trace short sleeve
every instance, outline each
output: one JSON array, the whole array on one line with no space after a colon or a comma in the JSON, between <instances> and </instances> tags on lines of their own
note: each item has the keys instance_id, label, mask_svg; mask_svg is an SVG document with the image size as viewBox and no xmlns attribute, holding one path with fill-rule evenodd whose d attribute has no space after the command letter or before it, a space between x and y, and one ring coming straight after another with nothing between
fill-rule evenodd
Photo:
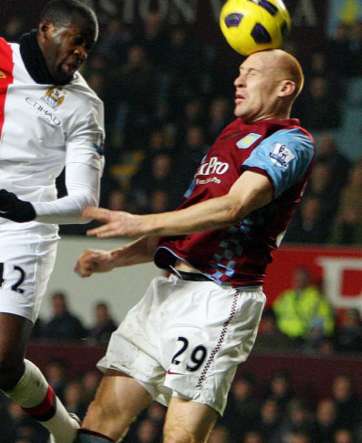
<instances>
[{"instance_id":1,"label":"short sleeve","mask_svg":"<svg viewBox=\"0 0 362 443\"><path fill-rule=\"evenodd\" d=\"M244 170L246 169L260 171L264 173L268 176L274 188L275 197L279 196L285 191L300 181L306 173L314 157L315 151L313 141L299 129L294 129L277 131L269 137L265 139L254 149L250 155L241 166Z\"/></svg>"},{"instance_id":2,"label":"short sleeve","mask_svg":"<svg viewBox=\"0 0 362 443\"><path fill-rule=\"evenodd\" d=\"M103 103L98 100L89 100L88 106L85 112L80 115L74 121L67 135L66 146L66 165L73 163L81 163L90 166L99 170L103 169L104 157L104 116Z\"/></svg>"}]
</instances>

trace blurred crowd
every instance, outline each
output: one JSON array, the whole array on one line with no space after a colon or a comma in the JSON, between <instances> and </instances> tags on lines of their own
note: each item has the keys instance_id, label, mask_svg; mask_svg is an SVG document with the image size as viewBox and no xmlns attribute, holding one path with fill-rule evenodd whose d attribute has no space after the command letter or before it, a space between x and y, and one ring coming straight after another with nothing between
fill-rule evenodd
<instances>
[{"instance_id":1,"label":"blurred crowd","mask_svg":"<svg viewBox=\"0 0 362 443\"><path fill-rule=\"evenodd\" d=\"M362 399L356 388L358 381L347 375L336 375L326 396L315 395L312 387L314 381L304 380L297 393L291 374L284 369L271 374L267 380L258 379L249 373L240 373L233 384L224 417L220 419L207 443L362 443ZM95 371L89 371L79 378L67 378L65 365L60 361L49 361L44 369L45 375L69 411L83 417L99 383L100 375ZM0 401L1 443L47 443L47 433L37 424L27 417L18 405L1 396ZM161 432L165 417L166 409L158 403L153 403L139 418L131 428L130 432L124 442L129 443L162 443Z\"/></svg>"},{"instance_id":2,"label":"blurred crowd","mask_svg":"<svg viewBox=\"0 0 362 443\"><path fill-rule=\"evenodd\" d=\"M185 25L172 26L163 22L159 13L155 11L149 13L145 20L134 29L114 17L103 23L100 41L90 57L83 73L90 85L105 102L107 139L106 146L107 164L103 180L102 205L115 210L129 210L137 213L165 211L177 207L192 178L196 167L215 138L233 117L233 90L232 81L237 72L239 60L227 64L216 46L202 41L194 35L194 30ZM316 136L318 151L316 165L313 171L302 208L297 213L286 237L286 242L353 244L362 243L362 207L359 194L362 184L362 162L354 153L361 151L360 122L362 115L362 22L351 25L340 24L332 39L321 36L320 49L311 52L301 51L292 39L287 42L287 49L301 59L306 73L306 87L295 108L294 116L300 118L304 126ZM10 40L17 40L24 30L19 17L10 20L2 33ZM354 132L356 142L344 141L352 146L339 146L343 137L335 137L341 128L350 135ZM63 233L77 234L83 232L83 227L63 227ZM345 127L345 117L347 110L353 122L351 130ZM60 193L65 192L60 181Z\"/></svg>"}]
</instances>

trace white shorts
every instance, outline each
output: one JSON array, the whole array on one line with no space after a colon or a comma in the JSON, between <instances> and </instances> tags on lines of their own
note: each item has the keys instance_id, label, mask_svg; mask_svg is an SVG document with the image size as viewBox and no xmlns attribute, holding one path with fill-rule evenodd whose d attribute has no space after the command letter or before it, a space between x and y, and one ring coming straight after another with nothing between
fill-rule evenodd
<instances>
[{"instance_id":1,"label":"white shorts","mask_svg":"<svg viewBox=\"0 0 362 443\"><path fill-rule=\"evenodd\" d=\"M261 287L252 287L240 288L222 287L211 281L199 282L182 280L172 274L169 278L159 277L153 279L145 295L137 305L131 309L117 330L112 334L106 354L98 363L98 368L104 372L108 369L115 369L129 375L140 382L156 401L167 405L172 395L208 405L222 415L226 405L227 396L238 365L246 360L253 346L266 298Z\"/></svg>"},{"instance_id":2,"label":"white shorts","mask_svg":"<svg viewBox=\"0 0 362 443\"><path fill-rule=\"evenodd\" d=\"M57 239L51 238L47 239L38 234L29 230L19 231L10 232L0 231L0 312L15 314L28 319L33 322L37 319L39 312L42 299L46 290L47 284L55 263L57 247Z\"/></svg>"}]
</instances>

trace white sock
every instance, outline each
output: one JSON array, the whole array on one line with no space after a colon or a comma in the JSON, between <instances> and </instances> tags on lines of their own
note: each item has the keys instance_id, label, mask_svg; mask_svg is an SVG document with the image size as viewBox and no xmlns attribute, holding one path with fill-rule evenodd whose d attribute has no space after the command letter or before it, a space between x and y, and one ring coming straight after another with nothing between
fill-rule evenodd
<instances>
[{"instance_id":1,"label":"white sock","mask_svg":"<svg viewBox=\"0 0 362 443\"><path fill-rule=\"evenodd\" d=\"M28 360L24 360L25 366L25 370L23 375L16 386L10 391L5 392L7 396L23 407L24 411L42 424L53 436L56 443L72 443L76 436L79 425L78 421L69 414L62 403L56 395L37 366Z\"/></svg>"}]
</instances>

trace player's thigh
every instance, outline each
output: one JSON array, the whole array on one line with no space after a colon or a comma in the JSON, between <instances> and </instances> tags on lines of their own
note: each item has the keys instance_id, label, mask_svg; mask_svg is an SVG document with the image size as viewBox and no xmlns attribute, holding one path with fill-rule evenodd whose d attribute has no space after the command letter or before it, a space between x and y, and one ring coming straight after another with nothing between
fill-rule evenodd
<instances>
[{"instance_id":1,"label":"player's thigh","mask_svg":"<svg viewBox=\"0 0 362 443\"><path fill-rule=\"evenodd\" d=\"M82 424L82 428L103 434L115 440L117 440L123 436L130 425L139 414L143 410L149 406L152 400L151 396L141 384L134 379L118 371L108 370L103 377L94 399L89 408Z\"/></svg>"},{"instance_id":2,"label":"player's thigh","mask_svg":"<svg viewBox=\"0 0 362 443\"><path fill-rule=\"evenodd\" d=\"M214 426L218 418L218 415L216 411L207 405L188 400L185 400L174 396L171 400L169 405L164 428L164 443L202 443L207 441L208 437Z\"/></svg>"},{"instance_id":3,"label":"player's thigh","mask_svg":"<svg viewBox=\"0 0 362 443\"><path fill-rule=\"evenodd\" d=\"M57 246L57 242L56 238L44 239L35 233L24 231L5 233L0 231L0 312L19 316L27 319L34 323L38 315L42 298L45 292L47 284L55 262Z\"/></svg>"}]
</instances>

